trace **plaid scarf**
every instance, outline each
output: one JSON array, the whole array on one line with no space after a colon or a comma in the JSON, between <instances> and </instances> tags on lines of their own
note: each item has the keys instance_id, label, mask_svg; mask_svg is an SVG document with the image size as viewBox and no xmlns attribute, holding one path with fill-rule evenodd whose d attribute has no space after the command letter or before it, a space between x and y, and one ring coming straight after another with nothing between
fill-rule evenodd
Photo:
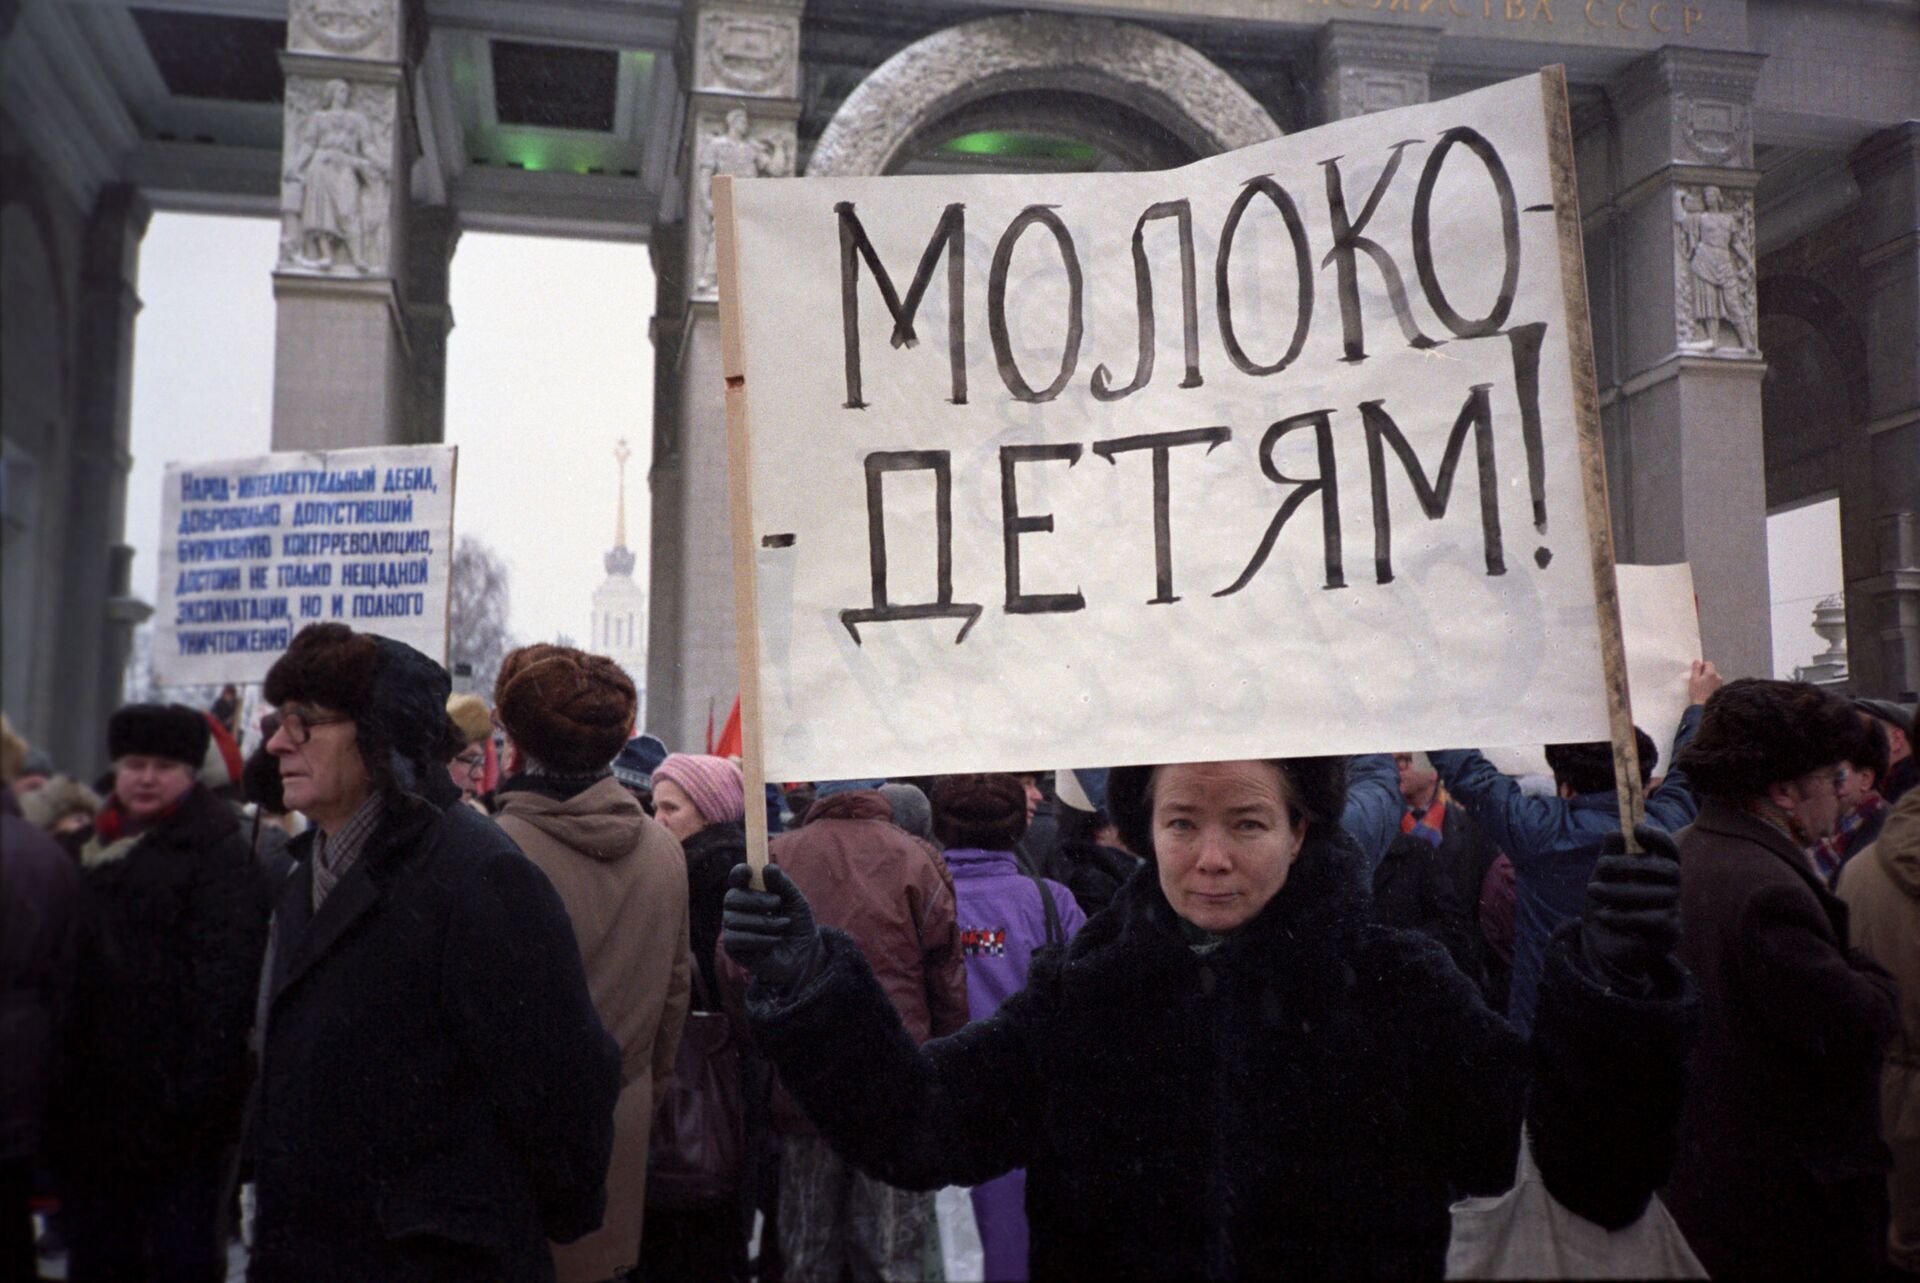
<instances>
[{"instance_id":1,"label":"plaid scarf","mask_svg":"<svg viewBox=\"0 0 1920 1283\"><path fill-rule=\"evenodd\" d=\"M316 833L312 854L312 907L316 915L329 894L356 864L383 813L381 794L375 792L331 837L323 830Z\"/></svg>"},{"instance_id":2,"label":"plaid scarf","mask_svg":"<svg viewBox=\"0 0 1920 1283\"><path fill-rule=\"evenodd\" d=\"M1863 827L1886 811L1888 805L1878 792L1868 790L1854 809L1841 819L1832 835L1814 844L1809 853L1817 874L1826 885L1831 886L1841 866L1852 851L1854 840Z\"/></svg>"}]
</instances>

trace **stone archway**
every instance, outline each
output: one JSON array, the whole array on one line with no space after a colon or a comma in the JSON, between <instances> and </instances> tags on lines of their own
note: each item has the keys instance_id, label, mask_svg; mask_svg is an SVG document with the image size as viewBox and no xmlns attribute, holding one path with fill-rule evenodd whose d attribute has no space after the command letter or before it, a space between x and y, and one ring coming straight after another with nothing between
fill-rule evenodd
<instances>
[{"instance_id":1,"label":"stone archway","mask_svg":"<svg viewBox=\"0 0 1920 1283\"><path fill-rule=\"evenodd\" d=\"M1186 44L1148 28L1111 20L1046 14L1022 14L981 19L939 31L903 49L872 72L840 106L816 145L806 171L809 176L860 176L885 174L902 160L925 131L990 98L1040 89L1063 90L1113 102L1147 117L1198 158L1271 139L1283 132L1259 102L1216 64Z\"/></svg>"}]
</instances>

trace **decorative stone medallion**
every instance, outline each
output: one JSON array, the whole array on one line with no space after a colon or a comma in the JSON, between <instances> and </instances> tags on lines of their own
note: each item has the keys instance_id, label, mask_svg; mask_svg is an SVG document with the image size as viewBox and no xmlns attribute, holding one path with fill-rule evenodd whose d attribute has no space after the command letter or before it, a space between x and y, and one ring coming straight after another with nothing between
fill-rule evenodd
<instances>
[{"instance_id":1,"label":"decorative stone medallion","mask_svg":"<svg viewBox=\"0 0 1920 1283\"><path fill-rule=\"evenodd\" d=\"M771 96L790 96L796 91L798 70L798 25L796 16L719 9L703 12L700 19L699 87L707 90Z\"/></svg>"},{"instance_id":2,"label":"decorative stone medallion","mask_svg":"<svg viewBox=\"0 0 1920 1283\"><path fill-rule=\"evenodd\" d=\"M339 54L365 53L382 36L392 32L395 24L392 0L295 0L292 15L297 33L304 35L324 50Z\"/></svg>"}]
</instances>

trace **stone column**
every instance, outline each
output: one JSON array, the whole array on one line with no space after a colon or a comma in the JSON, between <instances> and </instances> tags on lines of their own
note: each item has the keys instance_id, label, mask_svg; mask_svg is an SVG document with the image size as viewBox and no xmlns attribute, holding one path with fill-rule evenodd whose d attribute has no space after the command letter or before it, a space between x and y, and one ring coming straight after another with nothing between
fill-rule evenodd
<instances>
[{"instance_id":1,"label":"stone column","mask_svg":"<svg viewBox=\"0 0 1920 1283\"><path fill-rule=\"evenodd\" d=\"M451 261L461 230L452 206L416 206L410 212L408 230L407 287L403 296L410 356L407 403L404 418L404 440L416 443L437 443L444 440L447 342L454 323L449 286Z\"/></svg>"},{"instance_id":2,"label":"stone column","mask_svg":"<svg viewBox=\"0 0 1920 1283\"><path fill-rule=\"evenodd\" d=\"M1693 564L1705 654L1728 676L1772 676L1761 399L1753 196L1760 175L1752 166L1751 100L1762 56L1666 47L1632 65L1613 86L1612 163L1606 197L1589 211L1589 227L1611 224L1610 246L1588 256L1602 282L1593 295L1614 508L1617 555L1622 562Z\"/></svg>"},{"instance_id":3,"label":"stone column","mask_svg":"<svg viewBox=\"0 0 1920 1283\"><path fill-rule=\"evenodd\" d=\"M1871 136L1852 154L1852 169L1861 193L1861 264L1867 287L1862 309L1867 343L1869 416L1866 439L1856 459L1843 460L1842 535L1852 686L1860 694L1891 696L1920 689L1920 121L1908 121Z\"/></svg>"},{"instance_id":4,"label":"stone column","mask_svg":"<svg viewBox=\"0 0 1920 1283\"><path fill-rule=\"evenodd\" d=\"M409 334L400 286L406 279L408 175L413 153L403 8L396 0L291 0L288 18L288 49L281 57L286 80L280 250L273 283L277 306L273 448L332 448L408 441Z\"/></svg>"},{"instance_id":5,"label":"stone column","mask_svg":"<svg viewBox=\"0 0 1920 1283\"><path fill-rule=\"evenodd\" d=\"M724 383L721 366L710 190L713 177L791 176L794 172L799 95L799 27L803 0L729 0L723 3L690 3L685 7L678 60L688 96L685 140L686 216L678 298L660 302L680 312L673 378L678 387L666 432L657 433L653 473L653 585L648 676L651 727L675 745L703 743L710 705L716 725L725 718L738 689L733 607Z\"/></svg>"},{"instance_id":6,"label":"stone column","mask_svg":"<svg viewBox=\"0 0 1920 1283\"><path fill-rule=\"evenodd\" d=\"M1439 30L1333 19L1321 28L1318 41L1321 120L1330 121L1426 102L1431 98L1430 77L1440 44Z\"/></svg>"},{"instance_id":7,"label":"stone column","mask_svg":"<svg viewBox=\"0 0 1920 1283\"><path fill-rule=\"evenodd\" d=\"M135 319L141 306L136 290L139 251L152 211L129 184L104 186L87 221L81 260L72 452L66 493L75 500L67 507L54 626L36 660L38 688L51 693L46 746L54 759L80 771L104 765L104 728L108 714L120 704L131 629L150 609L130 598L128 580L129 549L120 542L125 520Z\"/></svg>"}]
</instances>

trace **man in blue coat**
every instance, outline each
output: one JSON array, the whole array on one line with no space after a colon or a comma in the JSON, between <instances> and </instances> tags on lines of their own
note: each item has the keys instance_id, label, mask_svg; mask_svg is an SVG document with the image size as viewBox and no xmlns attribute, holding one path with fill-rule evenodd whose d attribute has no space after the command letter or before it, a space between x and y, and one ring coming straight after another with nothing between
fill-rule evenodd
<instances>
[{"instance_id":1,"label":"man in blue coat","mask_svg":"<svg viewBox=\"0 0 1920 1283\"><path fill-rule=\"evenodd\" d=\"M1549 746L1558 797L1527 797L1516 780L1499 772L1478 750L1434 751L1429 756L1453 797L1511 859L1516 875L1515 943L1508 1016L1522 1035L1530 1034L1547 943L1557 928L1577 917L1604 840L1620 832L1619 806L1613 778L1610 743ZM1676 833L1692 821L1698 808L1686 776L1676 765L1646 800L1647 822ZM1671 750L1676 759L1698 728L1703 703L1723 682L1711 662L1695 661L1689 680L1688 703ZM1636 728L1643 786L1650 780L1658 755L1650 738Z\"/></svg>"}]
</instances>

